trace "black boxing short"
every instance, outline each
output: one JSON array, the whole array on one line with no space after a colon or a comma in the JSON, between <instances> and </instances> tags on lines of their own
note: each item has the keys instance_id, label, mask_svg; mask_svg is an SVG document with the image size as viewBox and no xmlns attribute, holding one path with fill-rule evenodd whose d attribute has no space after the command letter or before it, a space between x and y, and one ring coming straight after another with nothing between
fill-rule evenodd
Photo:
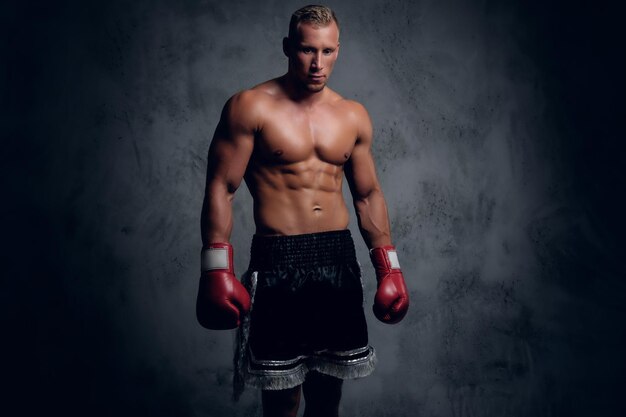
<instances>
[{"instance_id":1,"label":"black boxing short","mask_svg":"<svg viewBox=\"0 0 626 417\"><path fill-rule=\"evenodd\" d=\"M374 350L368 343L367 327L363 309L363 291L360 267L356 258L354 244L349 230L287 236L253 236L250 264L241 281L251 294L252 306L250 314L244 319L237 336L238 341L235 356L235 399L242 392L244 383L262 389L274 390L291 388L303 383L308 371L313 370L342 379L360 378L369 375L374 369L376 358Z\"/></svg>"}]
</instances>

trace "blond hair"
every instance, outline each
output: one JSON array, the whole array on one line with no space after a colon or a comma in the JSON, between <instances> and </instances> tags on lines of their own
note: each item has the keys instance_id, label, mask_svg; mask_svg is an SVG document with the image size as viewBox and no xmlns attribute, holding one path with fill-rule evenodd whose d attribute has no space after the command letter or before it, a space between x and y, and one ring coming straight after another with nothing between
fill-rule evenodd
<instances>
[{"instance_id":1,"label":"blond hair","mask_svg":"<svg viewBox=\"0 0 626 417\"><path fill-rule=\"evenodd\" d=\"M324 27L330 24L334 21L339 29L339 23L333 10L326 6L318 5L308 5L297 10L292 14L289 26L289 32L288 37L291 39L296 39L297 35L297 30L300 23L309 23L315 26Z\"/></svg>"}]
</instances>

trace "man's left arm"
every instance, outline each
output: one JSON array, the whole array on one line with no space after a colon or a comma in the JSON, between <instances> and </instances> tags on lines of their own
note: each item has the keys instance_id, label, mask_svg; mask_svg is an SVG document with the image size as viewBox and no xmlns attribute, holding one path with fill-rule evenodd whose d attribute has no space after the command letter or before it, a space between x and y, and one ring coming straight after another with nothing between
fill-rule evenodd
<instances>
[{"instance_id":1,"label":"man's left arm","mask_svg":"<svg viewBox=\"0 0 626 417\"><path fill-rule=\"evenodd\" d=\"M400 266L396 249L391 243L390 227L386 202L376 175L374 160L371 152L372 138L372 123L364 107L355 103L355 108L353 113L358 131L356 143L351 155L344 168L346 177L352 196L360 232L369 250L371 259L376 272L378 285L373 307L374 314L381 321L391 324L397 323L402 320L408 311L409 303L409 296Z\"/></svg>"}]
</instances>

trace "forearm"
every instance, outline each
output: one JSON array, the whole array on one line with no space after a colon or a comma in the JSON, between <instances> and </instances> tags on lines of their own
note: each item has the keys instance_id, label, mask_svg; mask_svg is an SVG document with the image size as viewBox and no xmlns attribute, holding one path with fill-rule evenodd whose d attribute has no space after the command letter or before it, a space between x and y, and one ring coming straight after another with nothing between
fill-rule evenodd
<instances>
[{"instance_id":1,"label":"forearm","mask_svg":"<svg viewBox=\"0 0 626 417\"><path fill-rule=\"evenodd\" d=\"M207 185L205 197L202 210L201 225L201 232L203 247L211 243L220 242L229 242L232 230L233 222L232 218L233 214L232 205L234 194L228 191L227 185L216 183L212 183Z\"/></svg>"},{"instance_id":2,"label":"forearm","mask_svg":"<svg viewBox=\"0 0 626 417\"><path fill-rule=\"evenodd\" d=\"M386 204L382 193L378 187L373 192L369 193L368 197L358 200L355 204L361 232L370 251L370 257L376 273L377 287L373 308L374 315L384 323L393 324L400 322L407 313L409 305L409 295L400 266L396 249L391 243L390 230Z\"/></svg>"},{"instance_id":3,"label":"forearm","mask_svg":"<svg viewBox=\"0 0 626 417\"><path fill-rule=\"evenodd\" d=\"M390 227L387 208L382 191L375 189L366 196L354 199L354 204L360 231L363 238L368 248L380 247L391 244Z\"/></svg>"},{"instance_id":4,"label":"forearm","mask_svg":"<svg viewBox=\"0 0 626 417\"><path fill-rule=\"evenodd\" d=\"M196 316L199 323L207 329L221 330L237 328L249 312L251 303L249 294L243 285L237 279L234 273L233 250L232 246L228 243L232 227L232 193L228 193L225 187L208 182L202 212L201 227L203 246L201 257L201 272L196 303Z\"/></svg>"}]
</instances>

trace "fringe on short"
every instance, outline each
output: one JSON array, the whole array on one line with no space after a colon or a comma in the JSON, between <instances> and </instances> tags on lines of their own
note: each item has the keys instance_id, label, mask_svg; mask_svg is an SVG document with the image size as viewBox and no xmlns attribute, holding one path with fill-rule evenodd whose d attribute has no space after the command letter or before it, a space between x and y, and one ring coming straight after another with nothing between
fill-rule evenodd
<instances>
[{"instance_id":1,"label":"fringe on short","mask_svg":"<svg viewBox=\"0 0 626 417\"><path fill-rule=\"evenodd\" d=\"M309 371L315 371L341 379L354 379L364 377L370 375L375 368L377 362L377 358L373 348L369 347L370 351L367 357L357 363L353 363L348 365L329 362L325 359L312 356L308 358L294 369L287 371L281 371L275 372L269 371L259 372L249 371L245 378L245 383L256 388L267 390L279 390L292 388L302 384L305 381L306 375Z\"/></svg>"},{"instance_id":2,"label":"fringe on short","mask_svg":"<svg viewBox=\"0 0 626 417\"><path fill-rule=\"evenodd\" d=\"M300 385L305 381L306 375L309 371L315 371L342 379L354 379L371 375L377 363L377 357L373 347L367 346L369 350L368 355L348 363L343 363L319 356L306 357L297 367L289 370L255 372L250 366L250 361L248 349L248 341L250 329L250 319L253 308L257 284L257 272L246 271L242 276L241 281L250 294L251 302L250 312L243 318L242 323L237 330L234 360L233 400L237 402L244 391L246 385L265 390L275 390L288 389Z\"/></svg>"},{"instance_id":3,"label":"fringe on short","mask_svg":"<svg viewBox=\"0 0 626 417\"><path fill-rule=\"evenodd\" d=\"M241 282L248 291L251 299L251 305L249 313L245 315L241 324L237 330L235 351L234 358L233 400L237 402L245 388L245 370L247 370L249 365L247 352L251 313L254 305L254 300L257 283L257 272L246 271L242 276Z\"/></svg>"}]
</instances>

